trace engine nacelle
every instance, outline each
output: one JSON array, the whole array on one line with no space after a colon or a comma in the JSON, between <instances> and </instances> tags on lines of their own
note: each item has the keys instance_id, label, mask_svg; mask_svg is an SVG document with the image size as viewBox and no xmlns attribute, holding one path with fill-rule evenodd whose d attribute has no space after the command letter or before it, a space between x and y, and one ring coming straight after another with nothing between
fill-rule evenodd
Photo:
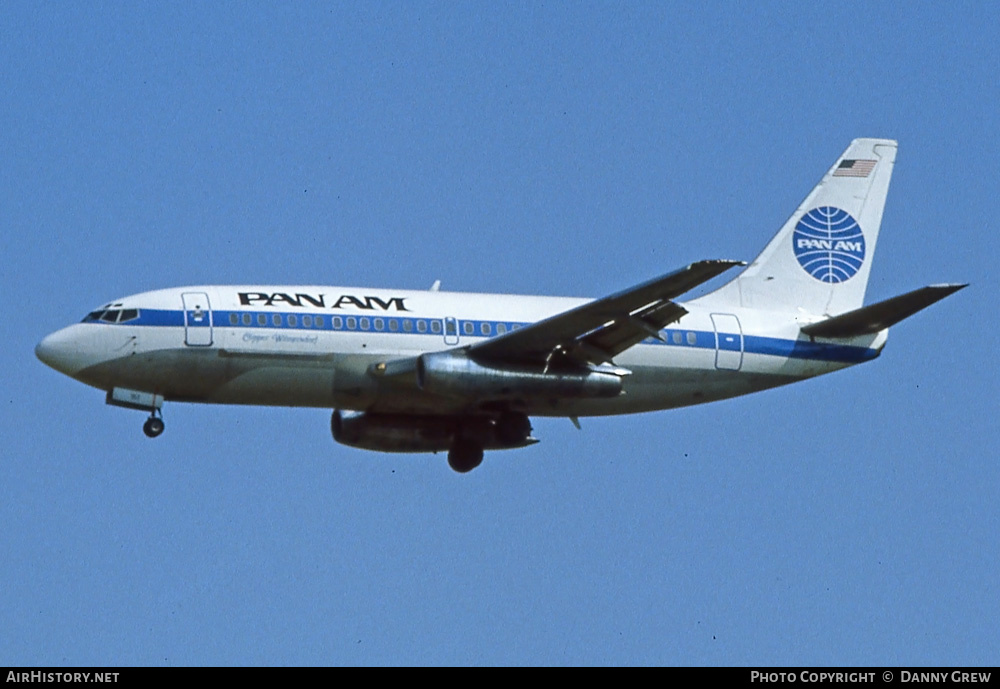
<instances>
[{"instance_id":1,"label":"engine nacelle","mask_svg":"<svg viewBox=\"0 0 1000 689\"><path fill-rule=\"evenodd\" d=\"M378 414L356 411L334 410L331 420L332 437L339 443L363 449L385 452L434 452L445 451L452 447L457 435L487 449L507 449L535 444L537 440L530 437L531 428L526 416L513 414L496 419L484 416L457 416Z\"/></svg>"},{"instance_id":2,"label":"engine nacelle","mask_svg":"<svg viewBox=\"0 0 1000 689\"><path fill-rule=\"evenodd\" d=\"M495 368L478 363L461 352L448 351L424 354L418 357L416 369L417 384L420 389L430 393L457 398L483 400L569 398L599 398L618 397L622 392L622 375L616 372L587 370L552 370L544 372L536 370L511 368Z\"/></svg>"}]
</instances>

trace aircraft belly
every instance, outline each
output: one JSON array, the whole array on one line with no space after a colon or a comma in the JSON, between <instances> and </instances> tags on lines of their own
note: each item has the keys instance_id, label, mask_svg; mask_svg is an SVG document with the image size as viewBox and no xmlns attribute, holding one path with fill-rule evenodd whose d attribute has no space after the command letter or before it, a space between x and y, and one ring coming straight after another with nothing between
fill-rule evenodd
<instances>
[{"instance_id":1,"label":"aircraft belly","mask_svg":"<svg viewBox=\"0 0 1000 689\"><path fill-rule=\"evenodd\" d=\"M737 396L794 382L798 377L780 374L706 369L672 368L635 368L632 375L625 377L623 396L611 399L571 400L554 400L548 403L535 404L523 409L528 415L545 416L592 416L637 413L688 406Z\"/></svg>"},{"instance_id":2,"label":"aircraft belly","mask_svg":"<svg viewBox=\"0 0 1000 689\"><path fill-rule=\"evenodd\" d=\"M206 402L233 404L249 404L275 406L294 406L332 408L334 404L333 392L334 370L332 364L320 365L304 365L300 363L265 363L251 368L218 386L205 398Z\"/></svg>"},{"instance_id":3,"label":"aircraft belly","mask_svg":"<svg viewBox=\"0 0 1000 689\"><path fill-rule=\"evenodd\" d=\"M170 349L138 352L123 357L106 360L80 372L80 379L96 387L107 390L116 387L155 392L169 398L202 399L225 380L225 369L218 364L217 353L213 350L185 350Z\"/></svg>"},{"instance_id":4,"label":"aircraft belly","mask_svg":"<svg viewBox=\"0 0 1000 689\"><path fill-rule=\"evenodd\" d=\"M184 348L147 351L101 363L79 373L81 380L99 388L107 390L117 387L154 392L171 400L234 404L333 407L334 360L332 356L311 358L286 356L234 355L215 349Z\"/></svg>"}]
</instances>

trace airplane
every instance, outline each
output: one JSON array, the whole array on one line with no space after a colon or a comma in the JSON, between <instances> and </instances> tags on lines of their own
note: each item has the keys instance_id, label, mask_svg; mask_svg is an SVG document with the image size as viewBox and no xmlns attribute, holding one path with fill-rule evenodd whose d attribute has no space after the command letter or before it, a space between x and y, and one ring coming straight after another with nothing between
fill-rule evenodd
<instances>
[{"instance_id":1,"label":"airplane","mask_svg":"<svg viewBox=\"0 0 1000 689\"><path fill-rule=\"evenodd\" d=\"M893 139L855 139L752 263L729 260L703 260L601 299L443 292L438 281L427 291L310 286L191 286L153 291L117 299L89 312L82 321L46 336L36 347L36 357L52 368L105 392L107 404L149 412L142 430L151 438L163 433L162 405L168 401L330 408L333 439L351 447L386 452L447 452L449 466L464 474L481 464L485 450L513 449L535 444L530 417L567 417L579 428L579 417L636 413L705 403L785 385L875 359L885 346L889 327L968 285L935 284L865 307L863 302L898 146ZM681 302L683 294L737 266L747 266L733 280L700 297Z\"/></svg>"}]
</instances>

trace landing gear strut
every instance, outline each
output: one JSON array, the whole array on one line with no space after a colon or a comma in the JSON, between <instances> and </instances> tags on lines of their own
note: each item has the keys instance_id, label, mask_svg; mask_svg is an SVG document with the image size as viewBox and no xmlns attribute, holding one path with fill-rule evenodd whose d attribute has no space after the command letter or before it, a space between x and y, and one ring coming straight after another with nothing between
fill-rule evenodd
<instances>
[{"instance_id":1,"label":"landing gear strut","mask_svg":"<svg viewBox=\"0 0 1000 689\"><path fill-rule=\"evenodd\" d=\"M162 434L165 428L162 418L156 416L155 410L150 417L146 421L143 426L143 431L146 436L150 438L155 438Z\"/></svg>"},{"instance_id":2,"label":"landing gear strut","mask_svg":"<svg viewBox=\"0 0 1000 689\"><path fill-rule=\"evenodd\" d=\"M472 441L460 438L457 438L448 453L448 462L450 467L457 472L462 473L466 473L477 467L482 463L484 452L482 446Z\"/></svg>"}]
</instances>

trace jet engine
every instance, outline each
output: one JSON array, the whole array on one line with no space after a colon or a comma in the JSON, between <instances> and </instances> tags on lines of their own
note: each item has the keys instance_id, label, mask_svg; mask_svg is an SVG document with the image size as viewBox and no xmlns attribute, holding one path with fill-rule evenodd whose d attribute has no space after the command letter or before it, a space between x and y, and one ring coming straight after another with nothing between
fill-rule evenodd
<instances>
[{"instance_id":1,"label":"jet engine","mask_svg":"<svg viewBox=\"0 0 1000 689\"><path fill-rule=\"evenodd\" d=\"M488 399L493 400L543 398L597 398L618 397L622 392L622 376L627 371L617 370L569 369L547 371L512 368L496 368L479 363L461 352L447 351L424 354L418 357L416 364L417 387L429 393L464 399Z\"/></svg>"},{"instance_id":2,"label":"jet engine","mask_svg":"<svg viewBox=\"0 0 1000 689\"><path fill-rule=\"evenodd\" d=\"M524 414L506 413L496 417L478 416L379 414L367 412L334 410L331 420L331 430L334 439L339 443L358 448L386 452L436 452L450 450L458 439L473 443L483 449L509 449L535 444L537 440L530 437L531 427L528 418Z\"/></svg>"}]
</instances>

